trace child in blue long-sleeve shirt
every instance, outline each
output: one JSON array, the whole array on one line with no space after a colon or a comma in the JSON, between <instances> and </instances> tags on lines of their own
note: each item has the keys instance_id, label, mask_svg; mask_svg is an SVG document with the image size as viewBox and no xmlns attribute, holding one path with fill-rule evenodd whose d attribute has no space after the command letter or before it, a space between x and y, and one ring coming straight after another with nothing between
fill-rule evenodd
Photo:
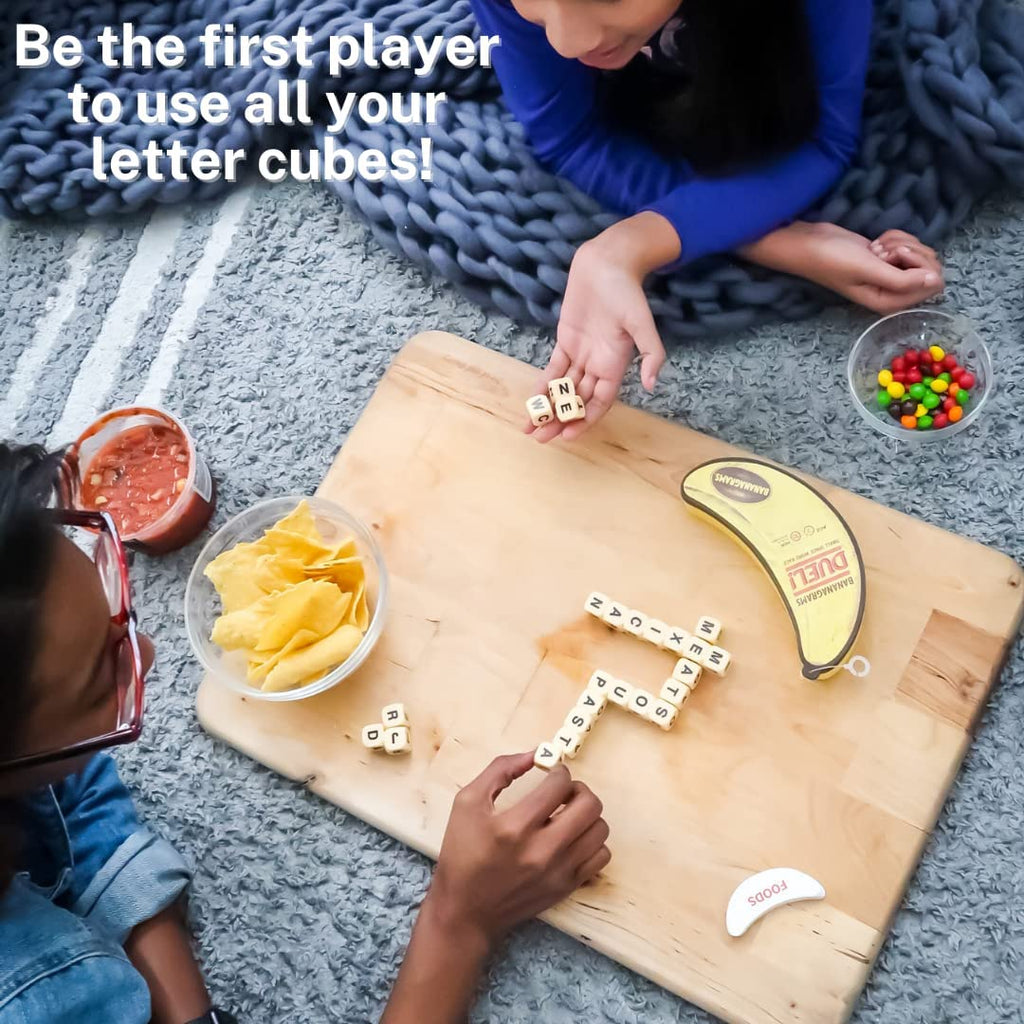
<instances>
[{"instance_id":1,"label":"child in blue long-sleeve shirt","mask_svg":"<svg viewBox=\"0 0 1024 1024\"><path fill-rule=\"evenodd\" d=\"M918 304L942 290L942 271L934 251L906 233L892 230L874 241L833 225L804 223L795 219L836 183L856 152L870 41L872 0L677 0L472 0L482 33L501 37L493 59L508 108L519 119L540 161L625 218L579 249L571 268L558 329L557 344L545 377L572 376L588 410L586 420L564 427L554 422L535 431L539 440L576 437L608 409L637 350L644 387L652 388L666 356L641 286L649 272L714 253L734 251L753 262L808 278L881 313Z\"/></svg>"}]
</instances>

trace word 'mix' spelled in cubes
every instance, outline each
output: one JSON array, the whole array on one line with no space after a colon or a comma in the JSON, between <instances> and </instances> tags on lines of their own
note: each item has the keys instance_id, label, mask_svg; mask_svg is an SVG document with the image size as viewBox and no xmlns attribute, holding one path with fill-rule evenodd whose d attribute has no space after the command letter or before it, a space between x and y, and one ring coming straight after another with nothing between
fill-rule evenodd
<instances>
[{"instance_id":1,"label":"word 'mix' spelled in cubes","mask_svg":"<svg viewBox=\"0 0 1024 1024\"><path fill-rule=\"evenodd\" d=\"M669 627L666 635L661 645L667 650L681 656L685 653L686 648L691 638L687 632L677 627Z\"/></svg>"},{"instance_id":2,"label":"word 'mix' spelled in cubes","mask_svg":"<svg viewBox=\"0 0 1024 1024\"><path fill-rule=\"evenodd\" d=\"M580 396L573 396L570 398L560 399L556 402L555 409L556 416L561 423L567 423L586 418L586 413L585 404Z\"/></svg>"},{"instance_id":3,"label":"word 'mix' spelled in cubes","mask_svg":"<svg viewBox=\"0 0 1024 1024\"><path fill-rule=\"evenodd\" d=\"M534 426L541 426L551 421L554 417L554 411L549 398L545 395L535 395L527 400L526 405L527 411Z\"/></svg>"}]
</instances>

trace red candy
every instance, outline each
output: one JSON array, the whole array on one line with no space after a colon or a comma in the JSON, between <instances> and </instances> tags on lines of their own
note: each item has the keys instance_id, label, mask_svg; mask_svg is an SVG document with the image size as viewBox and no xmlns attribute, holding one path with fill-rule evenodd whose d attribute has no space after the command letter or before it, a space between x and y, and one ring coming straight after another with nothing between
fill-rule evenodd
<instances>
[{"instance_id":1,"label":"red candy","mask_svg":"<svg viewBox=\"0 0 1024 1024\"><path fill-rule=\"evenodd\" d=\"M942 403L942 407L943 411L947 413L957 404L954 398L948 396Z\"/></svg>"},{"instance_id":2,"label":"red candy","mask_svg":"<svg viewBox=\"0 0 1024 1024\"><path fill-rule=\"evenodd\" d=\"M958 382L961 389L966 390L970 390L976 384L976 378L971 372L964 372Z\"/></svg>"},{"instance_id":3,"label":"red candy","mask_svg":"<svg viewBox=\"0 0 1024 1024\"><path fill-rule=\"evenodd\" d=\"M945 355L944 359L942 361L943 368L947 371L953 371L958 365L956 357L951 353Z\"/></svg>"},{"instance_id":4,"label":"red candy","mask_svg":"<svg viewBox=\"0 0 1024 1024\"><path fill-rule=\"evenodd\" d=\"M933 360L929 349L925 348L925 349L920 350L920 361L922 368L930 368Z\"/></svg>"},{"instance_id":5,"label":"red candy","mask_svg":"<svg viewBox=\"0 0 1024 1024\"><path fill-rule=\"evenodd\" d=\"M905 372L907 368L905 358L900 356L893 358L891 365L891 370L894 374Z\"/></svg>"},{"instance_id":6,"label":"red candy","mask_svg":"<svg viewBox=\"0 0 1024 1024\"><path fill-rule=\"evenodd\" d=\"M907 383L907 376L906 372L902 371L894 371L893 374L893 380L900 383L905 384Z\"/></svg>"},{"instance_id":7,"label":"red candy","mask_svg":"<svg viewBox=\"0 0 1024 1024\"><path fill-rule=\"evenodd\" d=\"M939 377L943 370L942 364L939 362L933 362L931 365L930 375L935 378Z\"/></svg>"},{"instance_id":8,"label":"red candy","mask_svg":"<svg viewBox=\"0 0 1024 1024\"><path fill-rule=\"evenodd\" d=\"M950 421L948 415L942 413L933 417L933 429L941 429L947 426Z\"/></svg>"},{"instance_id":9,"label":"red candy","mask_svg":"<svg viewBox=\"0 0 1024 1024\"><path fill-rule=\"evenodd\" d=\"M920 383L924 380L920 370L916 365L906 371L906 383L911 384Z\"/></svg>"},{"instance_id":10,"label":"red candy","mask_svg":"<svg viewBox=\"0 0 1024 1024\"><path fill-rule=\"evenodd\" d=\"M951 376L954 382L959 382L962 377L967 371L963 368L959 366L952 371L951 372Z\"/></svg>"},{"instance_id":11,"label":"red candy","mask_svg":"<svg viewBox=\"0 0 1024 1024\"><path fill-rule=\"evenodd\" d=\"M904 358L906 365L909 367L917 366L920 359L920 353L916 350L910 349L905 353Z\"/></svg>"}]
</instances>

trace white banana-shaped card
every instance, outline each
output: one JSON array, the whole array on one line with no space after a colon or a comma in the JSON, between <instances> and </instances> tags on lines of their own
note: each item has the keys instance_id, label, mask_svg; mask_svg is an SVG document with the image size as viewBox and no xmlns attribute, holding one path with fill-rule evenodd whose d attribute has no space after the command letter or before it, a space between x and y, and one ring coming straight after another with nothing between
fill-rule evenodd
<instances>
[{"instance_id":1,"label":"white banana-shaped card","mask_svg":"<svg viewBox=\"0 0 1024 1024\"><path fill-rule=\"evenodd\" d=\"M729 901L726 916L726 926L729 936L740 937L758 920L778 907L799 901L824 899L826 894L824 887L815 879L803 872L790 868L774 868L756 874L748 878L737 887Z\"/></svg>"}]
</instances>

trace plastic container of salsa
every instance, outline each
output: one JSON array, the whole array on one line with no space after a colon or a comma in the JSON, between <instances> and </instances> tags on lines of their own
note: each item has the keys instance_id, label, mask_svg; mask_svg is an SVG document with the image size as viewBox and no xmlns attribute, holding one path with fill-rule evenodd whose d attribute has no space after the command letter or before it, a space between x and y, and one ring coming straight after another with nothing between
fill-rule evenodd
<instances>
[{"instance_id":1,"label":"plastic container of salsa","mask_svg":"<svg viewBox=\"0 0 1024 1024\"><path fill-rule=\"evenodd\" d=\"M213 480L186 427L173 415L154 408L135 406L111 410L91 425L66 452L63 471L64 502L74 508L107 512L112 516L125 543L154 554L165 553L185 546L201 533L213 513L215 498Z\"/></svg>"}]
</instances>

